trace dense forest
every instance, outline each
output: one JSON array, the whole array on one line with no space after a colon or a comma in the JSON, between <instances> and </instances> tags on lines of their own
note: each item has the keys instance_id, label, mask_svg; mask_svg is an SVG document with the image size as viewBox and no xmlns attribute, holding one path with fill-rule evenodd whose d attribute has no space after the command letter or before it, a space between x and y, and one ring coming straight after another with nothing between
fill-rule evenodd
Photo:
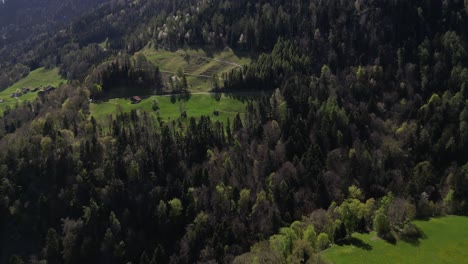
<instances>
[{"instance_id":1,"label":"dense forest","mask_svg":"<svg viewBox=\"0 0 468 264\"><path fill-rule=\"evenodd\" d=\"M59 67L61 75L70 81L54 92L6 110L0 120L0 263L248 263L320 263L325 261L314 256L330 244L346 240L352 232L373 230L387 240L418 235L418 230L410 223L412 219L448 214L468 215L468 2L452 0L381 1L377 0L338 1L334 0L261 1L243 0L162 0L130 1L107 1L52 35L10 48L1 66L8 66L0 75L0 90L34 69ZM160 90L161 82L158 66L132 56L144 47L174 49L186 47L247 51L253 59L252 63L222 76L225 91L263 91L258 100L248 103L246 113L226 122L213 121L208 117L185 117L169 122L143 112L117 113L106 123L100 123L90 114L89 99L107 92L115 86L143 81L149 89Z\"/></svg>"},{"instance_id":2,"label":"dense forest","mask_svg":"<svg viewBox=\"0 0 468 264\"><path fill-rule=\"evenodd\" d=\"M66 25L87 11L92 9L105 1L103 0L85 0L81 1L65 0L4 0L0 5L0 68L2 71L0 74L0 89L4 89L19 79L27 75L30 69L38 67L34 60L35 53L31 51L39 43L53 36Z\"/></svg>"}]
</instances>

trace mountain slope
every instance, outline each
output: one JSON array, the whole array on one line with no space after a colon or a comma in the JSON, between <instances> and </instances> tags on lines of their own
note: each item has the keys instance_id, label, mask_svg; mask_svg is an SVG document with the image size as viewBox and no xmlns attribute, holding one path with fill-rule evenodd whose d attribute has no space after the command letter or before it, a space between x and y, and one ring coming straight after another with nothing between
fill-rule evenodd
<instances>
[{"instance_id":1,"label":"mountain slope","mask_svg":"<svg viewBox=\"0 0 468 264\"><path fill-rule=\"evenodd\" d=\"M317 252L334 243L346 242L354 232L376 231L381 238L389 239L417 233L411 224L412 219L448 214L468 214L468 22L466 1L337 1L307 0L289 1L242 1L148 0L144 1L110 1L81 16L57 33L25 46L14 47L0 80L1 87L7 87L29 71L41 68L56 69L68 82L56 90L8 111L0 118L0 219L0 262L27 260L31 262L66 263L228 263L252 249L265 253L259 257L276 257L279 263L307 258L313 263ZM190 97L183 68L170 78L161 74L160 68L202 64L189 62L193 50L200 49L208 57L221 53L227 47L232 54L249 54L249 65L223 68L218 88L233 98L195 96L188 112L183 102ZM166 81L182 100L177 101L177 96L130 105L129 99L114 99L101 105L97 104L117 88L131 94L139 89L162 92ZM239 111L240 90L261 94L245 101L245 111ZM215 117L210 105L220 105L229 111L229 118ZM211 70L200 67L194 73Z\"/></svg>"}]
</instances>

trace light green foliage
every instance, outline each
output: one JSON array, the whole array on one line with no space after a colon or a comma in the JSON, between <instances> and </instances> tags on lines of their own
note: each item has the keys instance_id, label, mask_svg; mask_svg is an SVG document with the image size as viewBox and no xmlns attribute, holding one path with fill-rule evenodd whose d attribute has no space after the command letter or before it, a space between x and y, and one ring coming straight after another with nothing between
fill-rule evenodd
<instances>
[{"instance_id":1,"label":"light green foliage","mask_svg":"<svg viewBox=\"0 0 468 264\"><path fill-rule=\"evenodd\" d=\"M288 255L291 253L294 241L298 240L299 238L296 234L294 230L291 228L287 227L285 228L281 228L279 234L285 237L287 243Z\"/></svg>"},{"instance_id":2,"label":"light green foliage","mask_svg":"<svg viewBox=\"0 0 468 264\"><path fill-rule=\"evenodd\" d=\"M209 215L204 212L199 212L194 221L194 233L192 233L192 235L198 237L205 234L202 234L205 232L208 226L209 222Z\"/></svg>"},{"instance_id":3,"label":"light green foliage","mask_svg":"<svg viewBox=\"0 0 468 264\"><path fill-rule=\"evenodd\" d=\"M371 220L370 219L372 215L375 210L376 203L374 198L371 198L366 201L365 208L364 216L365 216L367 220Z\"/></svg>"},{"instance_id":4,"label":"light green foliage","mask_svg":"<svg viewBox=\"0 0 468 264\"><path fill-rule=\"evenodd\" d=\"M429 100L428 103L430 106L437 107L441 104L441 99L439 95L437 94L433 94Z\"/></svg>"},{"instance_id":5,"label":"light green foliage","mask_svg":"<svg viewBox=\"0 0 468 264\"><path fill-rule=\"evenodd\" d=\"M169 213L171 218L176 218L182 215L183 207L181 201L177 198L175 198L171 200L168 203L170 207L170 211Z\"/></svg>"},{"instance_id":6,"label":"light green foliage","mask_svg":"<svg viewBox=\"0 0 468 264\"><path fill-rule=\"evenodd\" d=\"M328 66L329 65L323 65L321 68L321 73L320 78L329 78L330 74L331 74L330 69Z\"/></svg>"},{"instance_id":7,"label":"light green foliage","mask_svg":"<svg viewBox=\"0 0 468 264\"><path fill-rule=\"evenodd\" d=\"M273 250L277 252L280 252L282 256L283 256L286 260L291 253L293 248L293 244L297 239L298 241L298 237L292 228L281 228L279 234L271 236L270 239L270 245Z\"/></svg>"},{"instance_id":8,"label":"light green foliage","mask_svg":"<svg viewBox=\"0 0 468 264\"><path fill-rule=\"evenodd\" d=\"M384 210L382 208L378 210L377 209L374 219L374 224L373 222L374 228L374 230L377 232L378 236L383 237L387 235L390 231L390 224L387 215L386 215Z\"/></svg>"},{"instance_id":9,"label":"light green foliage","mask_svg":"<svg viewBox=\"0 0 468 264\"><path fill-rule=\"evenodd\" d=\"M443 200L446 211L450 214L451 212L452 214L455 209L455 200L454 195L455 193L453 189L450 189L446 196L445 196L444 200Z\"/></svg>"},{"instance_id":10,"label":"light green foliage","mask_svg":"<svg viewBox=\"0 0 468 264\"><path fill-rule=\"evenodd\" d=\"M342 220L346 227L348 235L352 234L355 230L359 219L360 213L359 208L360 210L360 204L359 200L353 199L352 200L348 200L342 203L337 209L340 214Z\"/></svg>"},{"instance_id":11,"label":"light green foliage","mask_svg":"<svg viewBox=\"0 0 468 264\"><path fill-rule=\"evenodd\" d=\"M98 95L102 93L102 85L98 84L93 84L90 89L91 96L92 95Z\"/></svg>"},{"instance_id":12,"label":"light green foliage","mask_svg":"<svg viewBox=\"0 0 468 264\"><path fill-rule=\"evenodd\" d=\"M317 241L317 246L318 250L323 250L329 247L330 246L330 242L328 234L322 233L321 232L318 236Z\"/></svg>"},{"instance_id":13,"label":"light green foliage","mask_svg":"<svg viewBox=\"0 0 468 264\"><path fill-rule=\"evenodd\" d=\"M386 196L382 197L380 201L380 208L385 208L386 211L390 205L393 201L395 199L393 193L389 192Z\"/></svg>"},{"instance_id":14,"label":"light green foliage","mask_svg":"<svg viewBox=\"0 0 468 264\"><path fill-rule=\"evenodd\" d=\"M44 154L45 155L51 154L50 153L52 149L52 146L53 142L51 138L46 136L47 137L42 138L41 141L41 149Z\"/></svg>"},{"instance_id":15,"label":"light green foliage","mask_svg":"<svg viewBox=\"0 0 468 264\"><path fill-rule=\"evenodd\" d=\"M365 81L366 77L366 73L363 67L361 66L359 66L356 73L356 78L357 76L358 81Z\"/></svg>"},{"instance_id":16,"label":"light green foliage","mask_svg":"<svg viewBox=\"0 0 468 264\"><path fill-rule=\"evenodd\" d=\"M289 255L288 245L287 241L285 237L281 235L272 235L269 240L270 246L274 251L280 254L283 258L287 257L287 255Z\"/></svg>"},{"instance_id":17,"label":"light green foliage","mask_svg":"<svg viewBox=\"0 0 468 264\"><path fill-rule=\"evenodd\" d=\"M84 213L83 214L83 219L84 219L86 224L90 224L94 223L97 219L96 220L98 214L99 208L98 204L92 199L91 200L89 206L84 206L83 209Z\"/></svg>"},{"instance_id":18,"label":"light green foliage","mask_svg":"<svg viewBox=\"0 0 468 264\"><path fill-rule=\"evenodd\" d=\"M313 260L313 249L310 244L306 241L302 240L298 240L294 242L293 250L291 254L288 259L288 263L294 264L297 263L314 263Z\"/></svg>"},{"instance_id":19,"label":"light green foliage","mask_svg":"<svg viewBox=\"0 0 468 264\"><path fill-rule=\"evenodd\" d=\"M298 237L299 238L303 238L304 232L306 228L307 227L305 223L300 221L294 221L291 225L290 227L293 229Z\"/></svg>"},{"instance_id":20,"label":"light green foliage","mask_svg":"<svg viewBox=\"0 0 468 264\"><path fill-rule=\"evenodd\" d=\"M229 209L227 208L235 209L235 203L231 202L232 191L232 187L231 186L227 186L223 184L220 184L216 186L216 189L217 197L215 205L219 207L217 208Z\"/></svg>"},{"instance_id":21,"label":"light green foliage","mask_svg":"<svg viewBox=\"0 0 468 264\"><path fill-rule=\"evenodd\" d=\"M351 235L356 229L359 222L361 218L368 218L371 211L368 210L370 205L367 205L361 202L360 199L363 199L363 195L360 189L353 185L348 188L349 196L341 205L336 208L336 210L340 215L343 222L346 227L348 235Z\"/></svg>"},{"instance_id":22,"label":"light green foliage","mask_svg":"<svg viewBox=\"0 0 468 264\"><path fill-rule=\"evenodd\" d=\"M197 216L194 221L194 224L197 226L205 226L208 222L208 214L207 214L204 212L200 212Z\"/></svg>"},{"instance_id":23,"label":"light green foliage","mask_svg":"<svg viewBox=\"0 0 468 264\"><path fill-rule=\"evenodd\" d=\"M363 200L364 197L361 190L357 187L357 186L353 185L348 188L349 198L352 199Z\"/></svg>"},{"instance_id":24,"label":"light green foliage","mask_svg":"<svg viewBox=\"0 0 468 264\"><path fill-rule=\"evenodd\" d=\"M251 247L251 251L242 255L236 257L233 261L234 264L251 264L270 263L284 263L285 261L284 257L280 255L280 252L275 251L271 246L270 241L262 241L255 244Z\"/></svg>"},{"instance_id":25,"label":"light green foliage","mask_svg":"<svg viewBox=\"0 0 468 264\"><path fill-rule=\"evenodd\" d=\"M316 246L317 237L314 226L312 224L308 226L304 232L304 236L303 237L305 241L309 243L310 246L314 249Z\"/></svg>"}]
</instances>

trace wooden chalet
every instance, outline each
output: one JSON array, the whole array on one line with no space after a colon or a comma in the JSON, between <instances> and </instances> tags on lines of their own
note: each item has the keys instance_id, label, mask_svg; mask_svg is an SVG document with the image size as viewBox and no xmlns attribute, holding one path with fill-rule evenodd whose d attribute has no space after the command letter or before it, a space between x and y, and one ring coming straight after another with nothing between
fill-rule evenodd
<instances>
[{"instance_id":1,"label":"wooden chalet","mask_svg":"<svg viewBox=\"0 0 468 264\"><path fill-rule=\"evenodd\" d=\"M130 98L132 104L137 104L141 102L143 100L138 96L134 96Z\"/></svg>"}]
</instances>

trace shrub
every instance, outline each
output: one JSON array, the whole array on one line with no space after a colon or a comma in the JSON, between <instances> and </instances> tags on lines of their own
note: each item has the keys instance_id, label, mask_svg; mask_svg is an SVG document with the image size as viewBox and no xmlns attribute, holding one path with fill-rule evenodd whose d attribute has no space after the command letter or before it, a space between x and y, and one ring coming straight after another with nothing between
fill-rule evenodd
<instances>
[{"instance_id":1,"label":"shrub","mask_svg":"<svg viewBox=\"0 0 468 264\"><path fill-rule=\"evenodd\" d=\"M328 235L324 233L320 233L317 240L317 246L319 250L323 250L329 247L330 243L330 241Z\"/></svg>"}]
</instances>

